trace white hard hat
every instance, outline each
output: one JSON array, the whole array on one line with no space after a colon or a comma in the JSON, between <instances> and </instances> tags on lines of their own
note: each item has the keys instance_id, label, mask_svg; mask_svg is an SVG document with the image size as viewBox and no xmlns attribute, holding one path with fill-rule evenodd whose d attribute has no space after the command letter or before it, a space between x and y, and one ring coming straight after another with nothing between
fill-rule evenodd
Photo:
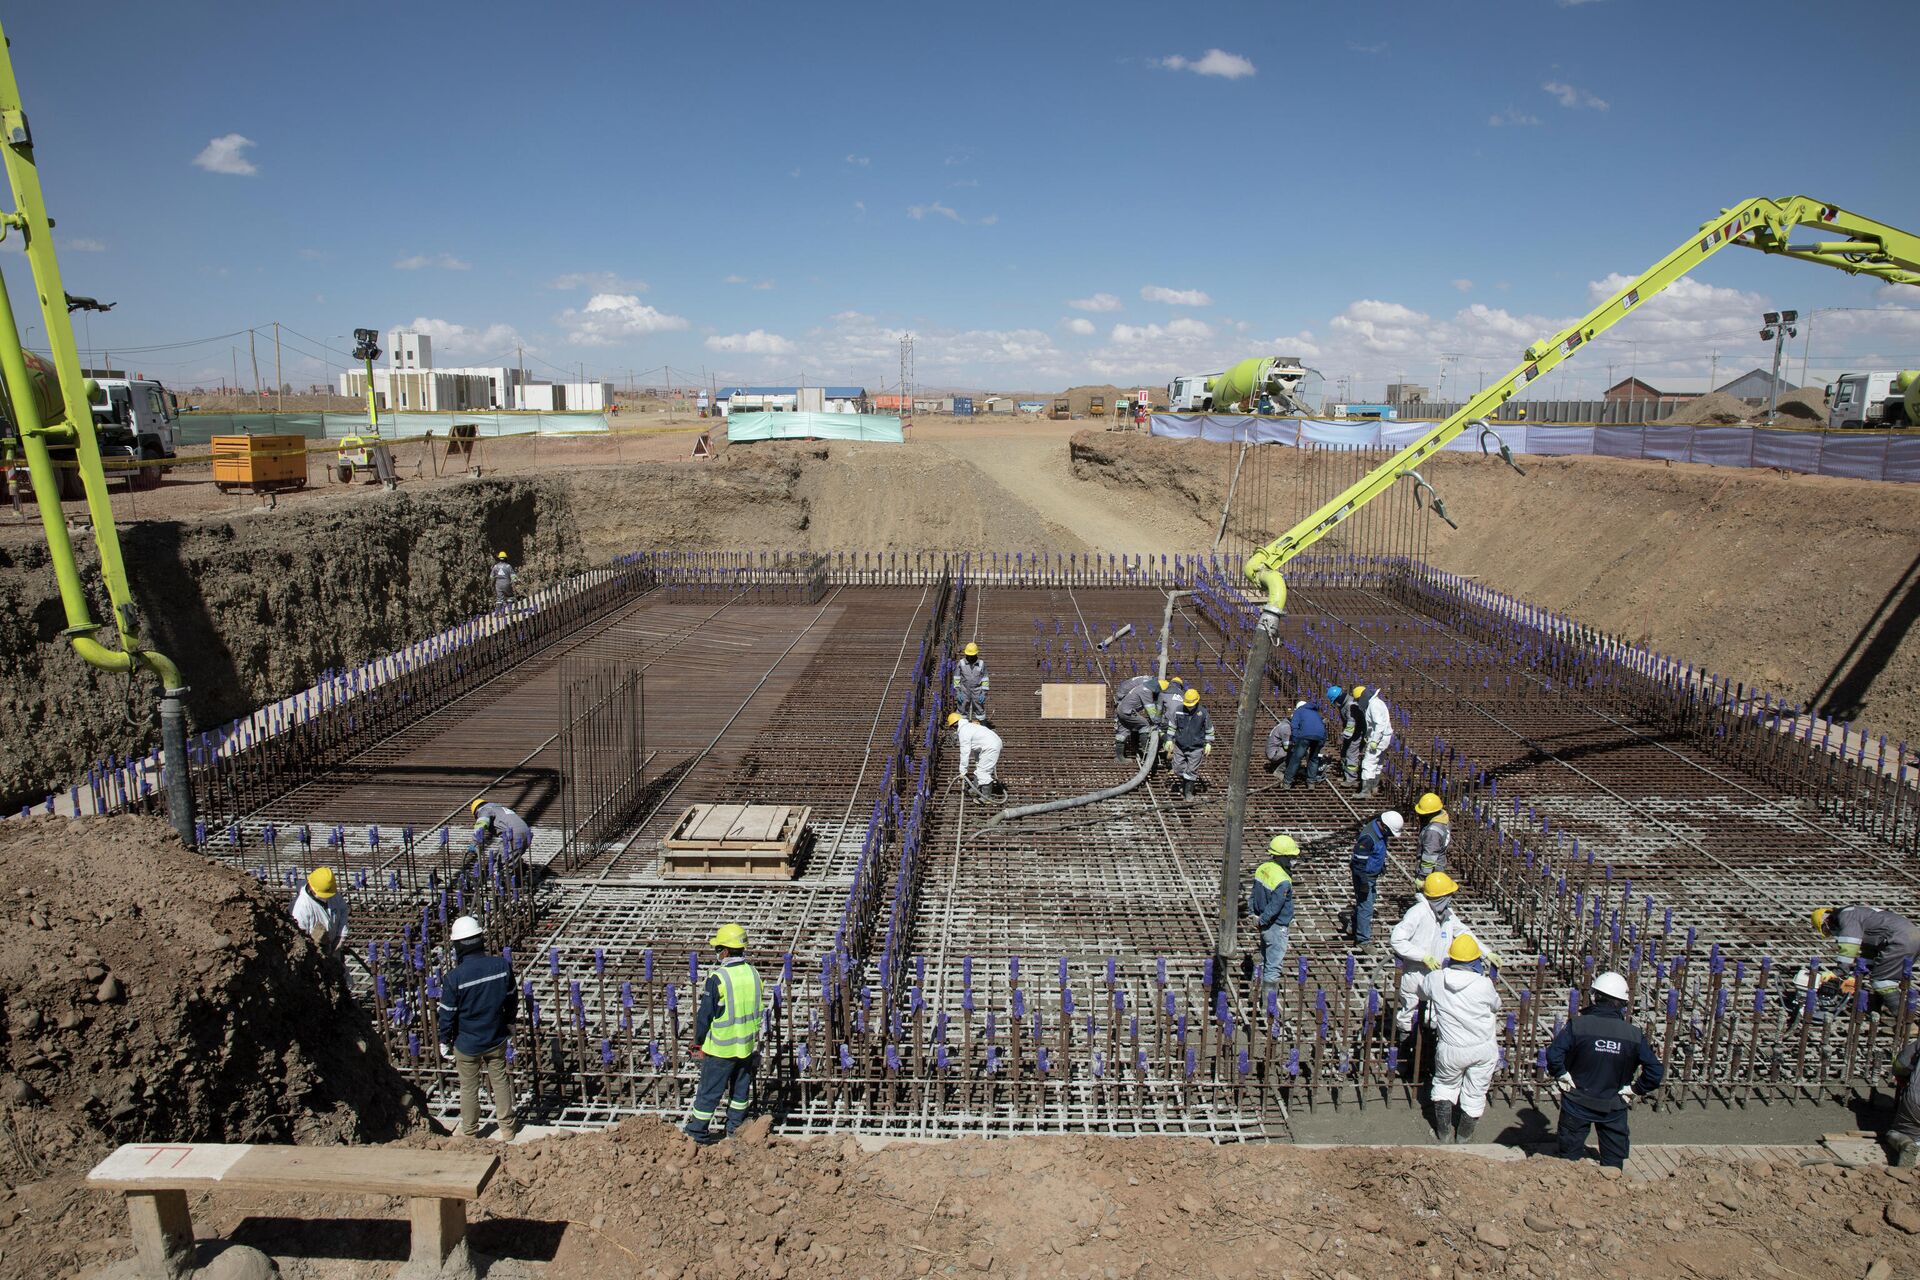
<instances>
[{"instance_id":1,"label":"white hard hat","mask_svg":"<svg viewBox=\"0 0 1920 1280\"><path fill-rule=\"evenodd\" d=\"M1391 835L1398 836L1404 829L1404 818L1396 811L1389 810L1380 815L1380 822Z\"/></svg>"},{"instance_id":2,"label":"white hard hat","mask_svg":"<svg viewBox=\"0 0 1920 1280\"><path fill-rule=\"evenodd\" d=\"M1609 971L1599 974L1591 984L1591 989L1594 993L1625 1001L1631 998L1628 985L1624 977L1616 972Z\"/></svg>"},{"instance_id":3,"label":"white hard hat","mask_svg":"<svg viewBox=\"0 0 1920 1280\"><path fill-rule=\"evenodd\" d=\"M457 918L451 926L450 937L452 941L457 942L479 938L484 934L483 925L475 918L469 915L464 915Z\"/></svg>"}]
</instances>

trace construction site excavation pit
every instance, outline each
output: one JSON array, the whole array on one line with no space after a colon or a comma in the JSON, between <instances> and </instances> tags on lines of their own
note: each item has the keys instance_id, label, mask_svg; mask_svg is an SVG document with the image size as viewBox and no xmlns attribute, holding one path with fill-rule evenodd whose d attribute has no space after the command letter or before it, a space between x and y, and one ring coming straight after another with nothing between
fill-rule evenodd
<instances>
[{"instance_id":1,"label":"construction site excavation pit","mask_svg":"<svg viewBox=\"0 0 1920 1280\"><path fill-rule=\"evenodd\" d=\"M1634 987L1633 1013L1669 1066L1663 1108L1831 1103L1880 1086L1914 1016L1910 978L1894 1010L1809 1009L1793 978L1820 950L1805 924L1812 906L1859 902L1900 908L1920 898L1920 808L1899 756L1834 745L1775 701L1398 555L1305 555L1288 567L1289 604L1263 678L1240 878L1243 893L1272 833L1295 836L1297 917L1278 990L1264 994L1243 915L1233 973L1213 974L1235 704L1258 607L1231 556L636 553L492 621L423 645L196 744L203 851L288 891L316 864L338 869L353 903L348 977L382 1029L389 1055L444 1118L459 1107L453 1069L436 1054L435 1008L451 919L474 913L514 962L525 1007L510 1048L528 1120L575 1128L684 1112L699 1067L686 1048L714 927L739 922L770 991L758 1091L777 1132L917 1138L1062 1133L1288 1140L1303 1112L1420 1105L1419 1069L1392 1026L1400 995L1386 933L1416 890L1413 841L1395 844L1370 947L1344 940L1349 855L1358 823L1435 790L1450 809L1459 910L1500 959L1503 1025L1495 1104L1545 1100L1545 1046L1594 972L1618 969ZM1113 756L1111 686L1167 663L1211 712L1220 741L1191 800L1156 773L1141 787L1085 807L1005 821L956 777L951 668L968 642L986 657L1008 806L1079 795L1124 783L1137 767ZM1391 702L1396 727L1378 795L1362 800L1338 776L1293 789L1261 768L1258 745L1278 717L1331 685L1370 684ZM667 848L697 806L767 806L793 835L779 856ZM525 856L466 858L467 805L480 795L515 808L534 828ZM1042 717L1041 685L1085 685L1094 718Z\"/></svg>"}]
</instances>

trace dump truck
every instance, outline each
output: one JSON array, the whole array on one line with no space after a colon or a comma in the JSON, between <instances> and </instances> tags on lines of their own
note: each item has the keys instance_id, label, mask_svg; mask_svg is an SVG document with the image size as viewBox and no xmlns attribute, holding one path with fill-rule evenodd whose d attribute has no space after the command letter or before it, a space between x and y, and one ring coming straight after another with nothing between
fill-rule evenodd
<instances>
[{"instance_id":1,"label":"dump truck","mask_svg":"<svg viewBox=\"0 0 1920 1280\"><path fill-rule=\"evenodd\" d=\"M1049 418L1053 420L1067 420L1071 419L1070 402L1066 397L1053 399Z\"/></svg>"},{"instance_id":2,"label":"dump truck","mask_svg":"<svg viewBox=\"0 0 1920 1280\"><path fill-rule=\"evenodd\" d=\"M1835 429L1899 429L1920 425L1920 370L1845 373L1826 389L1829 406L1828 427Z\"/></svg>"},{"instance_id":3,"label":"dump truck","mask_svg":"<svg viewBox=\"0 0 1920 1280\"><path fill-rule=\"evenodd\" d=\"M1092 417L1104 417L1106 413L1105 397L1098 395L1090 396L1087 414Z\"/></svg>"}]
</instances>

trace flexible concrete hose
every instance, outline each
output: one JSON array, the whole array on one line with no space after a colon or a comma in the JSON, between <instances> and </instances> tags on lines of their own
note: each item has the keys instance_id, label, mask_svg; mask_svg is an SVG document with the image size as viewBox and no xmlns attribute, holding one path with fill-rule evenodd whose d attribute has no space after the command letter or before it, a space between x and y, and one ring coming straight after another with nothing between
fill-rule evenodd
<instances>
[{"instance_id":1,"label":"flexible concrete hose","mask_svg":"<svg viewBox=\"0 0 1920 1280\"><path fill-rule=\"evenodd\" d=\"M979 829L984 831L1006 821L1079 807L1118 797L1137 789L1147 778L1151 772L1159 751L1162 730L1155 728L1151 733L1147 750L1138 772L1129 780L1117 785L1083 795L1042 802L1001 811ZM1178 598L1191 593L1186 591L1169 592L1163 619L1162 635L1156 678L1164 678L1167 670L1171 620L1174 605Z\"/></svg>"}]
</instances>

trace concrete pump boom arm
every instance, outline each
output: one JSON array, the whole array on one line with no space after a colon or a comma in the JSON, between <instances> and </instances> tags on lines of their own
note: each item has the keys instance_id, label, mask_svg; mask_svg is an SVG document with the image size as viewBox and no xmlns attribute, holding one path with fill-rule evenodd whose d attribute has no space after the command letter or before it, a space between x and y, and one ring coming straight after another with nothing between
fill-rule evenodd
<instances>
[{"instance_id":1,"label":"concrete pump boom arm","mask_svg":"<svg viewBox=\"0 0 1920 1280\"><path fill-rule=\"evenodd\" d=\"M1733 244L1895 282L1920 286L1920 237L1802 195L1778 199L1754 198L1723 212L1575 324L1526 348L1520 365L1473 397L1459 410L1249 558L1245 575L1265 593L1262 625L1273 631L1284 606L1285 588L1280 571L1285 564L1405 477L1432 491L1417 475L1418 465L1470 427L1479 425L1483 452L1492 437L1503 459L1516 468L1510 451L1486 420L1494 410L1721 249ZM1788 240L1796 226L1823 232L1829 239L1795 245ZM1435 513L1447 517L1436 496Z\"/></svg>"}]
</instances>

